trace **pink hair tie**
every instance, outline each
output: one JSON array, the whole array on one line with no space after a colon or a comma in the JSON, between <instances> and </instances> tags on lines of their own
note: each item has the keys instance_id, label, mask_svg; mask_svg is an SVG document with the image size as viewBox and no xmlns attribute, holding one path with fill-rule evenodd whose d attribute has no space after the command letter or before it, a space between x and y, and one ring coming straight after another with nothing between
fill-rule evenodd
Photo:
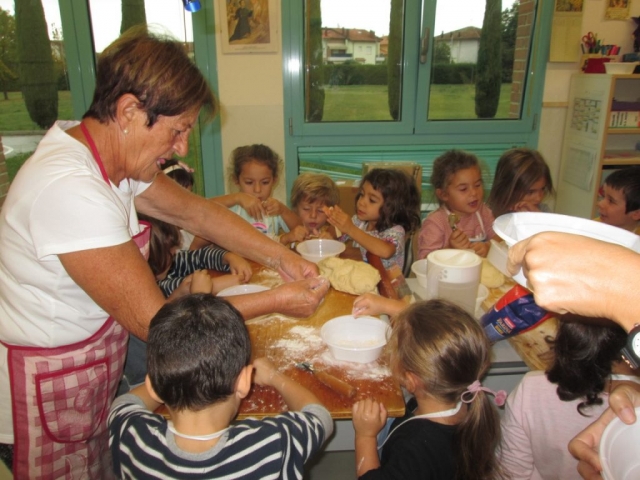
<instances>
[{"instance_id":1,"label":"pink hair tie","mask_svg":"<svg viewBox=\"0 0 640 480\"><path fill-rule=\"evenodd\" d=\"M480 381L476 380L470 385L467 388L461 395L461 401L468 404L472 402L476 398L478 391L483 391L490 394L494 396L494 401L497 406L504 406L507 396L507 392L504 390L494 391L486 387L483 387Z\"/></svg>"}]
</instances>

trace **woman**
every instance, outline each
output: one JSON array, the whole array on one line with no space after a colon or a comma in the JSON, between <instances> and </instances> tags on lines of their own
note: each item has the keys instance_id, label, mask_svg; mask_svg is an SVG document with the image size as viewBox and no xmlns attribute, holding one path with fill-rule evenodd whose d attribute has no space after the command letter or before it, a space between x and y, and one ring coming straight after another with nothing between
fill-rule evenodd
<instances>
[{"instance_id":1,"label":"woman","mask_svg":"<svg viewBox=\"0 0 640 480\"><path fill-rule=\"evenodd\" d=\"M215 99L206 82L179 43L138 30L124 34L101 54L98 64L94 99L82 122L59 122L53 126L14 180L1 213L0 234L0 443L13 444L13 469L15 478L111 478L105 418L121 374L129 332L146 341L148 322L166 301L140 251L147 249L148 232L138 224L136 210L188 230L219 245L277 269L286 280L297 280L269 292L230 299L246 318L270 312L299 316L310 316L328 290L328 284L317 276L317 268L263 235L222 206L192 194L165 175L157 175L163 163L175 154L185 156L188 148L187 140L202 108L211 118L216 110Z\"/></svg>"}]
</instances>

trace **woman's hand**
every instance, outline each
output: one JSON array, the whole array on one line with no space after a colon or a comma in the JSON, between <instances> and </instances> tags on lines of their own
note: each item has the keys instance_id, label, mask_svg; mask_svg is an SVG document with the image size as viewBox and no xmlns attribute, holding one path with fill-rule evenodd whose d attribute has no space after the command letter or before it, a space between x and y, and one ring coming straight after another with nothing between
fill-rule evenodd
<instances>
[{"instance_id":1,"label":"woman's hand","mask_svg":"<svg viewBox=\"0 0 640 480\"><path fill-rule=\"evenodd\" d=\"M277 270L281 277L287 282L300 279L317 277L319 275L319 271L317 265L304 259L296 253L290 250L285 250L285 252L276 260L272 262L267 262L266 265L275 270Z\"/></svg>"},{"instance_id":2,"label":"woman's hand","mask_svg":"<svg viewBox=\"0 0 640 480\"><path fill-rule=\"evenodd\" d=\"M351 236L352 229L357 227L353 224L352 217L345 212L338 206L336 206L323 209L327 216L328 223L334 226L344 234Z\"/></svg>"},{"instance_id":3,"label":"woman's hand","mask_svg":"<svg viewBox=\"0 0 640 480\"><path fill-rule=\"evenodd\" d=\"M561 314L568 312L586 316L610 318L629 331L640 316L640 290L636 288L640 266L640 255L628 248L578 235L554 232L545 232L530 237L514 245L509 251L508 269L513 275L521 266L533 292L536 303L543 308Z\"/></svg>"},{"instance_id":4,"label":"woman's hand","mask_svg":"<svg viewBox=\"0 0 640 480\"><path fill-rule=\"evenodd\" d=\"M263 202L259 198L240 192L235 195L238 195L237 202L249 215L257 220L262 220L264 215L266 214L263 206Z\"/></svg>"},{"instance_id":5,"label":"woman's hand","mask_svg":"<svg viewBox=\"0 0 640 480\"><path fill-rule=\"evenodd\" d=\"M387 418L387 411L383 404L369 398L355 403L352 408L352 418L356 436L371 437L375 438L385 425Z\"/></svg>"},{"instance_id":6,"label":"woman's hand","mask_svg":"<svg viewBox=\"0 0 640 480\"><path fill-rule=\"evenodd\" d=\"M300 318L307 317L313 314L321 301L329 290L330 284L326 278L322 277L317 277L283 284L271 290L271 294L275 295L277 304L276 311L282 314Z\"/></svg>"},{"instance_id":7,"label":"woman's hand","mask_svg":"<svg viewBox=\"0 0 640 480\"><path fill-rule=\"evenodd\" d=\"M223 261L229 266L230 273L239 276L240 283L247 283L252 278L253 272L250 263L244 258L238 255L231 252L227 252L223 257Z\"/></svg>"},{"instance_id":8,"label":"woman's hand","mask_svg":"<svg viewBox=\"0 0 640 480\"><path fill-rule=\"evenodd\" d=\"M212 293L213 286L213 282L210 276L206 270L199 270L188 276L191 277L190 290L190 294L201 293Z\"/></svg>"},{"instance_id":9,"label":"woman's hand","mask_svg":"<svg viewBox=\"0 0 640 480\"><path fill-rule=\"evenodd\" d=\"M636 421L636 417L634 408L640 406L640 392L629 385L619 385L612 393L609 398L609 408L593 423L571 440L568 446L570 453L579 461L578 471L582 477L588 480L594 480L602 478L599 472L602 470L598 452L599 443L605 428L617 415L625 424L632 424ZM633 445L634 449L638 445Z\"/></svg>"},{"instance_id":10,"label":"woman's hand","mask_svg":"<svg viewBox=\"0 0 640 480\"><path fill-rule=\"evenodd\" d=\"M352 313L355 317L364 315L375 316L382 314L386 314L390 316L395 316L404 309L407 305L404 301L387 298L373 293L366 293L356 298L353 305Z\"/></svg>"},{"instance_id":11,"label":"woman's hand","mask_svg":"<svg viewBox=\"0 0 640 480\"><path fill-rule=\"evenodd\" d=\"M456 228L452 233L449 240L449 244L450 248L457 249L472 249L472 244L466 234L460 230Z\"/></svg>"}]
</instances>

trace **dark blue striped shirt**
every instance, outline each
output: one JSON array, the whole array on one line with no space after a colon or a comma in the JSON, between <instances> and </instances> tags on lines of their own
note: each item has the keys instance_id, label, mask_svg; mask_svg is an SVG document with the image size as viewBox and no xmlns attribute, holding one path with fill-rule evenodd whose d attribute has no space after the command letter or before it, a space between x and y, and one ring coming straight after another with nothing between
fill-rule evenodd
<instances>
[{"instance_id":1,"label":"dark blue striped shirt","mask_svg":"<svg viewBox=\"0 0 640 480\"><path fill-rule=\"evenodd\" d=\"M173 259L171 267L165 279L158 281L159 286L166 297L170 296L173 291L181 284L185 277L193 273L198 270L206 270L210 269L220 271L229 272L229 266L223 262L223 258L227 251L218 247L211 245L196 250L190 251L182 250L177 252Z\"/></svg>"}]
</instances>

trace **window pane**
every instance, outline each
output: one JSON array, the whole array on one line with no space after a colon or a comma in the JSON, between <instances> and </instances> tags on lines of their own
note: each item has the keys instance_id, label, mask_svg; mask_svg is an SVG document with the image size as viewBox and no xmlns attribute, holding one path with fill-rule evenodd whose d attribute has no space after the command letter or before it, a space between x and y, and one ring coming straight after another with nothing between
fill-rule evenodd
<instances>
[{"instance_id":1,"label":"window pane","mask_svg":"<svg viewBox=\"0 0 640 480\"><path fill-rule=\"evenodd\" d=\"M396 121L400 119L402 30L404 0L306 0L305 15L305 122Z\"/></svg>"},{"instance_id":2,"label":"window pane","mask_svg":"<svg viewBox=\"0 0 640 480\"><path fill-rule=\"evenodd\" d=\"M57 1L29 2L17 0L18 17L12 0L0 0L0 89L3 103L0 112L0 132L5 132L2 138L3 151L6 159L9 182L13 179L18 169L35 149L45 132L58 118L67 119L73 118L59 8ZM20 59L20 51L29 53Z\"/></svg>"},{"instance_id":3,"label":"window pane","mask_svg":"<svg viewBox=\"0 0 640 480\"><path fill-rule=\"evenodd\" d=\"M454 2L442 0L437 3L434 33L432 70L428 109L428 120L493 118L498 119L520 119L522 99L532 36L535 12L535 0L458 0Z\"/></svg>"},{"instance_id":4,"label":"window pane","mask_svg":"<svg viewBox=\"0 0 640 480\"><path fill-rule=\"evenodd\" d=\"M169 34L178 40L183 41L189 54L193 59L194 51L192 21L191 14L185 10L182 3L175 0L127 0L127 6L135 10L124 17L130 20L134 16L143 16L147 24L151 25L154 31L158 30ZM98 54L120 35L122 24L122 9L120 1L110 0L89 0L89 5L95 49ZM202 167L202 158L200 152L200 130L197 126L189 138L189 153L183 160L195 169L194 174L195 179L194 192L204 194Z\"/></svg>"}]
</instances>

